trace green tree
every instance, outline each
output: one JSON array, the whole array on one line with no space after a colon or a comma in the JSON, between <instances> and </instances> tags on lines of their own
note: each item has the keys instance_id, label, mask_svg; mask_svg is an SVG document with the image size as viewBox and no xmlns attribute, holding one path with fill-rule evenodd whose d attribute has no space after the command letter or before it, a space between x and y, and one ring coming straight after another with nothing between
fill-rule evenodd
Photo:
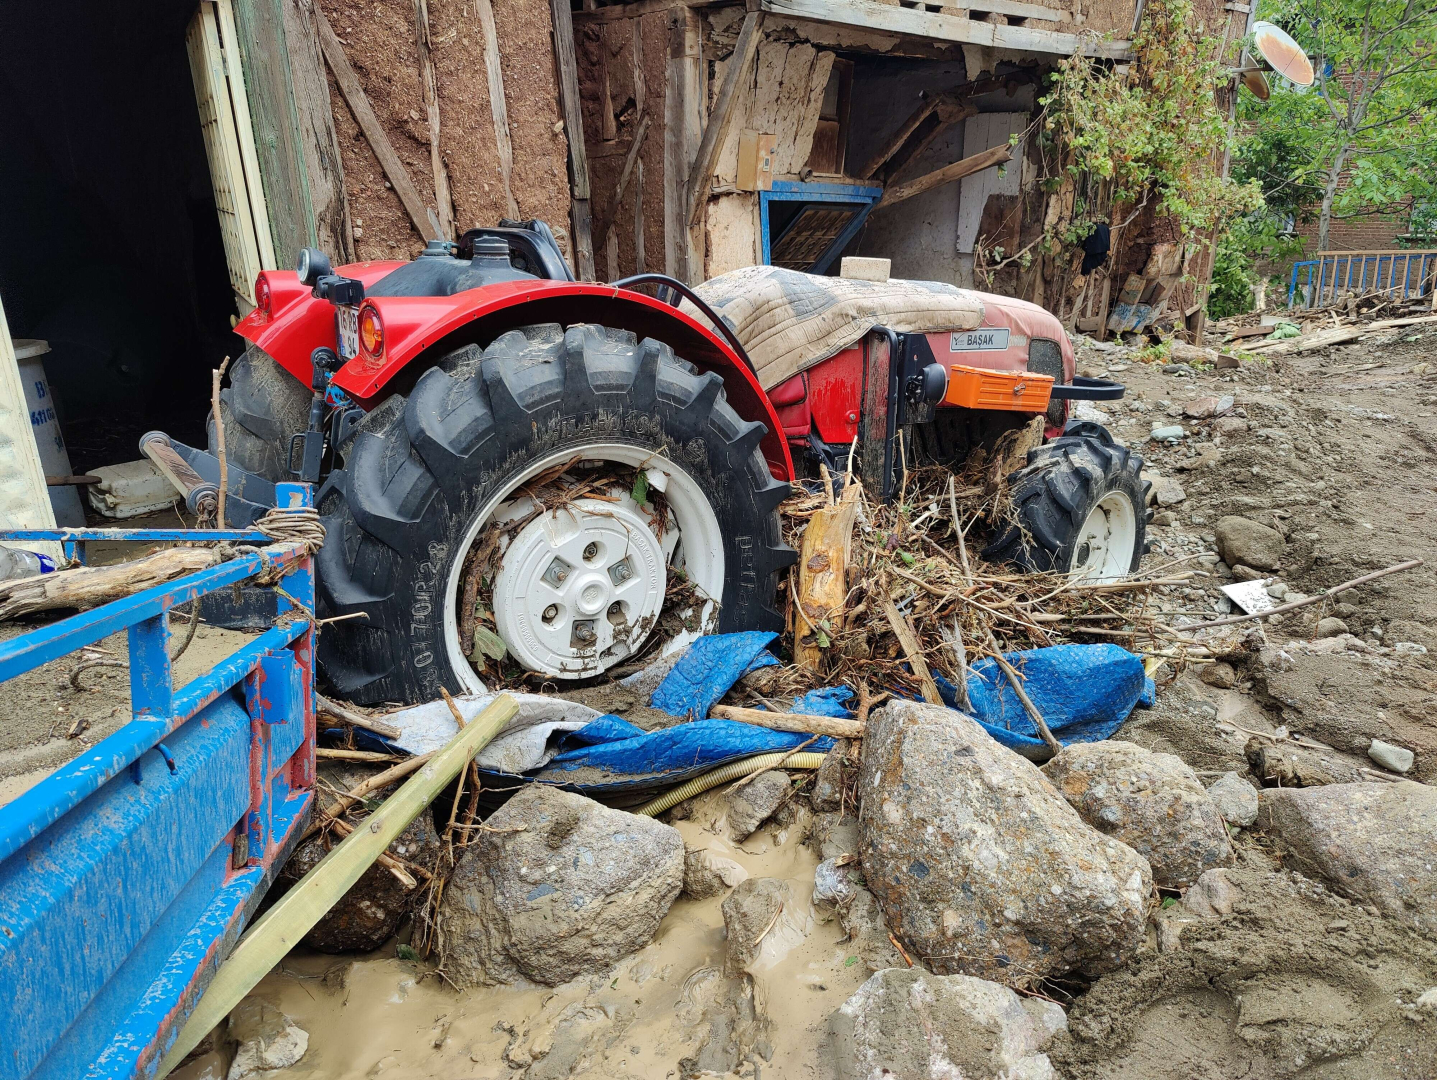
<instances>
[{"instance_id":1,"label":"green tree","mask_svg":"<svg viewBox=\"0 0 1437 1080\"><path fill-rule=\"evenodd\" d=\"M1253 120L1237 157L1254 169L1274 168L1271 175L1259 176L1271 210L1300 214L1317 204L1318 250L1327 249L1332 219L1398 207L1410 197L1422 202L1437 195L1437 175L1431 165L1437 146L1437 5L1431 0L1264 0L1259 14L1287 29L1310 55L1318 77L1311 88L1294 87L1279 78L1267 105L1246 103L1243 112ZM1339 188L1345 171L1349 185Z\"/></svg>"}]
</instances>

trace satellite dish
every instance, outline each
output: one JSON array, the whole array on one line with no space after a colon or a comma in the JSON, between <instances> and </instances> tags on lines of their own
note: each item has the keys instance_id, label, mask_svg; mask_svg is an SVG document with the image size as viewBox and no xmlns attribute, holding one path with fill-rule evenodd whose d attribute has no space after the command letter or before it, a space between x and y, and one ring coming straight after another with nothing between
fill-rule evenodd
<instances>
[{"instance_id":1,"label":"satellite dish","mask_svg":"<svg viewBox=\"0 0 1437 1080\"><path fill-rule=\"evenodd\" d=\"M1296 85L1311 86L1314 80L1314 69L1302 49L1293 38L1279 27L1267 21L1254 22L1254 44L1258 51L1273 70ZM1253 89L1245 77L1243 83ZM1259 97L1266 98L1266 94L1259 93Z\"/></svg>"},{"instance_id":2,"label":"satellite dish","mask_svg":"<svg viewBox=\"0 0 1437 1080\"><path fill-rule=\"evenodd\" d=\"M1262 71L1255 67L1245 67L1241 72L1242 85L1262 101L1267 101L1270 97L1270 87Z\"/></svg>"}]
</instances>

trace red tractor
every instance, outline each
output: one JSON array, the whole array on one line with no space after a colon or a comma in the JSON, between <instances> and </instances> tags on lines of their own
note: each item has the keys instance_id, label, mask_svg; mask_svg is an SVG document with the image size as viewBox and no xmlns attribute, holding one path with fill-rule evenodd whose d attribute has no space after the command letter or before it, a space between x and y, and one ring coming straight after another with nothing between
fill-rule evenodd
<instances>
[{"instance_id":1,"label":"red tractor","mask_svg":"<svg viewBox=\"0 0 1437 1080\"><path fill-rule=\"evenodd\" d=\"M874 496L890 498L898 457L950 464L1042 414L1047 438L1010 481L1018 519L985 553L1043 569L1113 578L1134 570L1144 549L1145 499L1140 460L1096 424L1067 421L1070 399L1119 397L1122 386L1076 378L1073 349L1056 318L1033 304L929 282L861 282L762 267L727 275L694 289L656 274L608 284L577 283L545 224L507 222L430 246L412 262L377 261L332 268L323 253L306 248L295 272L264 271L256 283L257 306L236 328L250 343L220 400L228 467L228 524L246 526L272 505L273 482L297 478L318 484L317 503L329 532L317 562L322 616L353 616L327 626L319 642L322 671L338 693L354 702L415 701L480 687L481 648L556 679L581 679L633 660L660 625L666 602L683 605L688 633L782 629L775 577L796 558L781 536L778 506L821 463L840 476L851 457ZM215 454L171 444L207 487L219 478Z\"/></svg>"}]
</instances>

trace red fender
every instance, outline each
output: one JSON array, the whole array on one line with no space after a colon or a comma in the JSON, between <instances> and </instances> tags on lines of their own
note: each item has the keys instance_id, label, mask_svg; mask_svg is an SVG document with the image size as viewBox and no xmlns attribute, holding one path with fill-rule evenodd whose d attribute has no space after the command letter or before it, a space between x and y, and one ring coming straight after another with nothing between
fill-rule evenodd
<instances>
[{"instance_id":1,"label":"red fender","mask_svg":"<svg viewBox=\"0 0 1437 1080\"><path fill-rule=\"evenodd\" d=\"M753 372L715 331L683 312L647 295L606 285L546 280L527 280L491 285L443 297L369 297L363 303L376 309L384 325L384 347L379 358L356 357L335 374L332 383L367 407L378 403L402 371L431 352L446 351L471 343L488 343L507 330L537 323L592 323L632 331L641 339L650 336L671 346L676 354L704 371L715 370L724 378L727 399L742 419L764 423L768 431L761 445L773 476L790 481L795 472L780 420ZM237 324L236 332L254 343L307 385L310 379L310 352L319 345L335 346L334 308L326 301L314 299L292 270L262 273L270 288L270 312L255 310ZM385 261L338 267L336 272L371 284L404 263Z\"/></svg>"}]
</instances>

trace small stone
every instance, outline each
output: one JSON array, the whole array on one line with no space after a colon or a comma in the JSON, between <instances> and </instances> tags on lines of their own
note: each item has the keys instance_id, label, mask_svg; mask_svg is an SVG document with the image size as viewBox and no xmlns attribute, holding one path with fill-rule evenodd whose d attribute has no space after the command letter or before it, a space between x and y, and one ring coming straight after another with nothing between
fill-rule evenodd
<instances>
[{"instance_id":1,"label":"small stone","mask_svg":"<svg viewBox=\"0 0 1437 1080\"><path fill-rule=\"evenodd\" d=\"M899 1080L1058 1080L1044 1049L1055 1035L1067 1028L1067 1017L1055 1002L1023 1001L1007 986L963 975L937 976L916 968L892 968L875 973L832 1015L830 1031L840 1080L872 1080L883 1076Z\"/></svg>"},{"instance_id":2,"label":"small stone","mask_svg":"<svg viewBox=\"0 0 1437 1080\"><path fill-rule=\"evenodd\" d=\"M686 851L685 855L682 893L693 899L701 900L722 894L748 877L747 871L736 862L705 849L698 851Z\"/></svg>"},{"instance_id":3,"label":"small stone","mask_svg":"<svg viewBox=\"0 0 1437 1080\"><path fill-rule=\"evenodd\" d=\"M845 781L845 765L849 745L847 740L839 739L834 745L815 774L809 801L816 812L840 811Z\"/></svg>"},{"instance_id":4,"label":"small stone","mask_svg":"<svg viewBox=\"0 0 1437 1080\"><path fill-rule=\"evenodd\" d=\"M1230 395L1201 397L1189 402L1183 407L1183 415L1195 419L1206 419L1220 416L1230 411L1234 404L1234 398Z\"/></svg>"},{"instance_id":5,"label":"small stone","mask_svg":"<svg viewBox=\"0 0 1437 1080\"><path fill-rule=\"evenodd\" d=\"M1177 524L1177 518L1173 513L1166 511L1160 511L1155 513L1151 523L1153 525L1163 527L1169 527Z\"/></svg>"},{"instance_id":6,"label":"small stone","mask_svg":"<svg viewBox=\"0 0 1437 1080\"><path fill-rule=\"evenodd\" d=\"M770 770L760 774L751 781L728 796L728 821L731 838L736 842L740 842L749 836L773 813L789 794L791 790L791 782L786 772L779 770Z\"/></svg>"},{"instance_id":7,"label":"small stone","mask_svg":"<svg viewBox=\"0 0 1437 1080\"><path fill-rule=\"evenodd\" d=\"M1423 1011L1431 1013L1437 1013L1437 986L1426 990L1419 996L1415 1004L1416 1008Z\"/></svg>"},{"instance_id":8,"label":"small stone","mask_svg":"<svg viewBox=\"0 0 1437 1080\"><path fill-rule=\"evenodd\" d=\"M1350 921L1338 919L1330 923L1326 927L1326 931L1330 933L1337 932L1344 932L1350 929Z\"/></svg>"},{"instance_id":9,"label":"small stone","mask_svg":"<svg viewBox=\"0 0 1437 1080\"><path fill-rule=\"evenodd\" d=\"M1401 774L1406 774L1412 768L1415 759L1413 751L1374 738L1367 752L1369 757L1382 768Z\"/></svg>"},{"instance_id":10,"label":"small stone","mask_svg":"<svg viewBox=\"0 0 1437 1080\"><path fill-rule=\"evenodd\" d=\"M1319 620L1316 626L1316 636L1320 638L1334 638L1349 633L1349 627L1343 620L1332 616L1328 616Z\"/></svg>"},{"instance_id":11,"label":"small stone","mask_svg":"<svg viewBox=\"0 0 1437 1080\"><path fill-rule=\"evenodd\" d=\"M1165 477L1160 477L1154 481L1153 495L1158 505L1165 507L1175 505L1182 502L1187 498L1186 493L1176 479Z\"/></svg>"},{"instance_id":12,"label":"small stone","mask_svg":"<svg viewBox=\"0 0 1437 1080\"><path fill-rule=\"evenodd\" d=\"M286 1069L298 1063L307 1050L308 1034L275 1006L260 999L250 998L241 1002L229 1016L229 1038L240 1044L227 1075L227 1080L243 1080L276 1070Z\"/></svg>"},{"instance_id":13,"label":"small stone","mask_svg":"<svg viewBox=\"0 0 1437 1080\"><path fill-rule=\"evenodd\" d=\"M1225 822L1245 828L1252 825L1257 819L1259 807L1258 793L1253 786L1230 770L1206 789Z\"/></svg>"},{"instance_id":14,"label":"small stone","mask_svg":"<svg viewBox=\"0 0 1437 1080\"><path fill-rule=\"evenodd\" d=\"M1280 566L1286 540L1277 530L1240 516L1230 515L1219 520L1214 528L1217 550L1230 565L1242 565L1262 570L1275 570Z\"/></svg>"},{"instance_id":15,"label":"small stone","mask_svg":"<svg viewBox=\"0 0 1437 1080\"><path fill-rule=\"evenodd\" d=\"M1234 686L1237 678L1235 670L1231 665L1224 662L1217 662L1203 666L1201 670L1201 681L1210 686L1223 689L1228 689Z\"/></svg>"},{"instance_id":16,"label":"small stone","mask_svg":"<svg viewBox=\"0 0 1437 1080\"><path fill-rule=\"evenodd\" d=\"M1225 436L1237 435L1246 432L1249 426L1247 421L1237 416L1227 416L1216 419L1212 429L1215 434Z\"/></svg>"},{"instance_id":17,"label":"small stone","mask_svg":"<svg viewBox=\"0 0 1437 1080\"><path fill-rule=\"evenodd\" d=\"M1185 435L1185 429L1180 425L1165 425L1152 427L1150 438L1154 441L1162 442L1182 439Z\"/></svg>"},{"instance_id":18,"label":"small stone","mask_svg":"<svg viewBox=\"0 0 1437 1080\"><path fill-rule=\"evenodd\" d=\"M1242 564L1238 563L1231 566L1231 573L1233 577L1239 581L1254 581L1267 576L1262 572Z\"/></svg>"},{"instance_id":19,"label":"small stone","mask_svg":"<svg viewBox=\"0 0 1437 1080\"><path fill-rule=\"evenodd\" d=\"M1230 878L1226 868L1215 868L1204 872L1180 900L1181 907L1191 914L1204 918L1217 918L1231 913L1236 902L1240 897L1240 891Z\"/></svg>"}]
</instances>

